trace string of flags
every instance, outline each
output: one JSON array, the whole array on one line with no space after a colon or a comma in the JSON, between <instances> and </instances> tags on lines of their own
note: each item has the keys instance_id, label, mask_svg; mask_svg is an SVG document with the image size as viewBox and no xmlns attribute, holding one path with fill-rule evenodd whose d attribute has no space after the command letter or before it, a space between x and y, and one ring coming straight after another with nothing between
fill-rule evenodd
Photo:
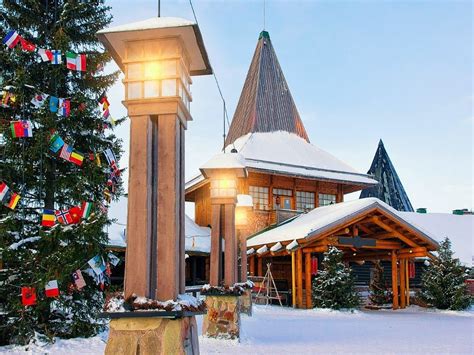
<instances>
[{"instance_id":1,"label":"string of flags","mask_svg":"<svg viewBox=\"0 0 474 355\"><path fill-rule=\"evenodd\" d=\"M37 48L37 46L31 42L24 39L16 30L10 30L4 38L3 42L9 49L13 49L20 43L22 50L29 52L36 52L43 62L51 62L51 64L56 65L62 64L62 54L61 50L52 50L41 48ZM71 70L84 72L86 69L86 54L78 54L71 51L67 51L65 56L66 58L66 67Z\"/></svg>"},{"instance_id":2,"label":"string of flags","mask_svg":"<svg viewBox=\"0 0 474 355\"><path fill-rule=\"evenodd\" d=\"M56 224L56 220L60 224L64 225L77 224L82 220L86 220L90 217L92 209L92 202L82 202L81 206L74 206L68 209L56 210L47 209L43 209L41 224L44 227L52 227Z\"/></svg>"},{"instance_id":3,"label":"string of flags","mask_svg":"<svg viewBox=\"0 0 474 355\"><path fill-rule=\"evenodd\" d=\"M12 191L4 182L0 182L0 203L12 210L14 210L16 207L20 199L20 195Z\"/></svg>"},{"instance_id":4,"label":"string of flags","mask_svg":"<svg viewBox=\"0 0 474 355\"><path fill-rule=\"evenodd\" d=\"M83 265L88 265L91 269L85 269L86 273L92 277L96 283L100 285L101 289L103 290L111 275L111 265L115 267L120 263L120 259L112 253L108 253L107 258L109 262L104 262L104 259L99 255L94 256ZM24 306L34 306L37 302L37 292L35 287L27 286L23 286L21 289L21 301ZM81 270L81 267L71 274L72 283L68 287L68 291L74 289L80 291L87 285ZM56 298L60 296L60 292L58 280L54 279L47 282L44 287L44 296L48 298Z\"/></svg>"}]
</instances>

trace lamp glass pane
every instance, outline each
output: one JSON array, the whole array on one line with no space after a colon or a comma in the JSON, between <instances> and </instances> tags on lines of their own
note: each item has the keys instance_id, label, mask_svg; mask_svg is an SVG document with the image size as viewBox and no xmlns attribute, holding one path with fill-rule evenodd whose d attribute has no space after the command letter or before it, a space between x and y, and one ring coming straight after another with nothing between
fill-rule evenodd
<instances>
[{"instance_id":1,"label":"lamp glass pane","mask_svg":"<svg viewBox=\"0 0 474 355\"><path fill-rule=\"evenodd\" d=\"M166 97L167 96L176 96L176 79L165 79L167 80L162 80L162 96Z\"/></svg>"},{"instance_id":2,"label":"lamp glass pane","mask_svg":"<svg viewBox=\"0 0 474 355\"><path fill-rule=\"evenodd\" d=\"M162 69L163 75L164 77L171 76L176 76L176 61L174 60L166 60L161 62L162 64Z\"/></svg>"},{"instance_id":3,"label":"lamp glass pane","mask_svg":"<svg viewBox=\"0 0 474 355\"><path fill-rule=\"evenodd\" d=\"M144 89L144 97L147 98L154 97L158 97L159 95L159 81L145 81L144 84L145 84Z\"/></svg>"},{"instance_id":4,"label":"lamp glass pane","mask_svg":"<svg viewBox=\"0 0 474 355\"><path fill-rule=\"evenodd\" d=\"M127 65L127 78L133 80L137 79L141 79L142 74L141 71L141 67L142 67L141 63L131 63Z\"/></svg>"},{"instance_id":5,"label":"lamp glass pane","mask_svg":"<svg viewBox=\"0 0 474 355\"><path fill-rule=\"evenodd\" d=\"M141 98L141 82L133 82L127 84L127 98L130 99L134 99Z\"/></svg>"}]
</instances>

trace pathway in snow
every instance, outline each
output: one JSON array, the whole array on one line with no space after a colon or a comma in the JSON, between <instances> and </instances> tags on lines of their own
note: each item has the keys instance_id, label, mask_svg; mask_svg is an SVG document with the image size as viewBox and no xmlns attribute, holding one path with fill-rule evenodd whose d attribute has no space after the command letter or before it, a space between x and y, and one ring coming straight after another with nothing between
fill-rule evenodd
<instances>
[{"instance_id":1,"label":"pathway in snow","mask_svg":"<svg viewBox=\"0 0 474 355\"><path fill-rule=\"evenodd\" d=\"M474 312L429 311L416 307L395 311L368 311L352 313L317 310L296 310L271 306L255 306L253 318L242 315L242 337L240 343L219 340L200 338L200 346L201 354L306 354L406 354L415 353L434 354L473 354ZM80 339L60 340L54 344L46 347L32 346L27 350L23 347L8 348L0 346L0 354L104 354L106 334L89 339ZM202 322L202 317L198 317L199 327Z\"/></svg>"}]
</instances>

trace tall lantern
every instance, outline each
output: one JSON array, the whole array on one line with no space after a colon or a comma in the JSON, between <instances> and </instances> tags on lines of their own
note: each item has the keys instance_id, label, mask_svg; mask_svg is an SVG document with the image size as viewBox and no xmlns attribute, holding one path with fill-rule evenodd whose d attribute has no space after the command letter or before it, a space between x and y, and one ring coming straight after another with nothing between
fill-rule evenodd
<instances>
[{"instance_id":1,"label":"tall lantern","mask_svg":"<svg viewBox=\"0 0 474 355\"><path fill-rule=\"evenodd\" d=\"M238 278L238 253L237 240L235 234L235 207L237 202L238 182L239 178L246 177L245 160L241 154L234 152L229 153L222 153L215 156L200 168L203 175L210 180L210 193L212 209L211 216L211 249L210 284L217 287L221 282L221 253L222 249L221 244L221 236L224 230L225 250L224 284L230 286L237 282Z\"/></svg>"},{"instance_id":2,"label":"tall lantern","mask_svg":"<svg viewBox=\"0 0 474 355\"><path fill-rule=\"evenodd\" d=\"M181 18L159 17L98 31L97 36L124 73L125 99L123 103L127 108L130 119L130 145L126 260L124 293L126 299L133 294L161 301L176 300L185 290L184 183L184 131L192 118L189 110L191 99L191 76L213 74L199 28L195 23ZM133 315L128 318L112 319L106 354L122 353L127 348L132 353L199 353L195 316L188 316L171 320L156 315L144 318L137 318ZM143 332L147 332L147 337L143 337Z\"/></svg>"}]
</instances>

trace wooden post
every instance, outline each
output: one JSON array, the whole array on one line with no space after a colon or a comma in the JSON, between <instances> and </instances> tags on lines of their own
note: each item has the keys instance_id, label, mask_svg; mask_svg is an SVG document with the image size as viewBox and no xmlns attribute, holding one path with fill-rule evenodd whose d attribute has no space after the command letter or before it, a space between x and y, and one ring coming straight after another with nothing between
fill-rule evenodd
<instances>
[{"instance_id":1,"label":"wooden post","mask_svg":"<svg viewBox=\"0 0 474 355\"><path fill-rule=\"evenodd\" d=\"M210 256L209 256L205 258L205 279L207 283L209 283L210 273Z\"/></svg>"},{"instance_id":2,"label":"wooden post","mask_svg":"<svg viewBox=\"0 0 474 355\"><path fill-rule=\"evenodd\" d=\"M295 268L296 270L295 259L295 253L293 250L291 253L291 259L292 279L292 307L295 308L296 306L296 275Z\"/></svg>"},{"instance_id":3,"label":"wooden post","mask_svg":"<svg viewBox=\"0 0 474 355\"><path fill-rule=\"evenodd\" d=\"M255 255L252 255L249 259L249 271L251 276L255 276Z\"/></svg>"},{"instance_id":4,"label":"wooden post","mask_svg":"<svg viewBox=\"0 0 474 355\"><path fill-rule=\"evenodd\" d=\"M405 276L406 278L406 273L405 269L406 259L400 259L399 261L399 265L400 285L400 308L406 308L406 289L405 291L406 285L406 281Z\"/></svg>"},{"instance_id":5,"label":"wooden post","mask_svg":"<svg viewBox=\"0 0 474 355\"><path fill-rule=\"evenodd\" d=\"M263 261L261 257L257 257L257 276L264 276L263 273Z\"/></svg>"},{"instance_id":6,"label":"wooden post","mask_svg":"<svg viewBox=\"0 0 474 355\"><path fill-rule=\"evenodd\" d=\"M302 309L303 305L303 257L302 248L298 249L296 253L297 261L297 269L296 267L297 275L297 307Z\"/></svg>"},{"instance_id":7,"label":"wooden post","mask_svg":"<svg viewBox=\"0 0 474 355\"><path fill-rule=\"evenodd\" d=\"M246 282L247 280L247 270L248 272L247 265L247 246L246 248L247 242L247 235L246 231L241 230L239 238L240 244L241 267L240 282Z\"/></svg>"},{"instance_id":8,"label":"wooden post","mask_svg":"<svg viewBox=\"0 0 474 355\"><path fill-rule=\"evenodd\" d=\"M392 278L392 282L393 304L393 309L395 310L399 308L398 295L398 279L397 275L398 271L397 264L397 256L395 250L392 250L391 255Z\"/></svg>"},{"instance_id":9,"label":"wooden post","mask_svg":"<svg viewBox=\"0 0 474 355\"><path fill-rule=\"evenodd\" d=\"M224 281L225 285L229 286L233 286L237 281L238 268L237 265L237 242L235 234L235 204L225 204L225 256Z\"/></svg>"},{"instance_id":10,"label":"wooden post","mask_svg":"<svg viewBox=\"0 0 474 355\"><path fill-rule=\"evenodd\" d=\"M211 221L211 244L210 267L210 286L219 286L220 280L221 261L221 257L222 251L221 252L220 229L220 216L221 208L220 204L212 204Z\"/></svg>"},{"instance_id":11,"label":"wooden post","mask_svg":"<svg viewBox=\"0 0 474 355\"><path fill-rule=\"evenodd\" d=\"M409 274L409 270L408 268L410 259L407 259L405 265L405 269L406 287L406 305L409 306L410 304L410 290L409 279L410 281Z\"/></svg>"},{"instance_id":12,"label":"wooden post","mask_svg":"<svg viewBox=\"0 0 474 355\"><path fill-rule=\"evenodd\" d=\"M306 308L312 308L312 294L311 273L311 253L305 253L305 286L306 304Z\"/></svg>"}]
</instances>

